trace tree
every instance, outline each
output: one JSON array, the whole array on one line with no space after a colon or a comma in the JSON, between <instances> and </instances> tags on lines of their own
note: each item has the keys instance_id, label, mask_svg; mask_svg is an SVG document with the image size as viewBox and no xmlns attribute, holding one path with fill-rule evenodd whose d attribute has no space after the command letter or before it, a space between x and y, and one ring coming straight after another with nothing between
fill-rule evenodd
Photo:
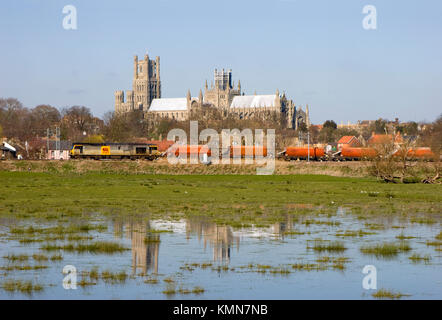
<instances>
[{"instance_id":1,"label":"tree","mask_svg":"<svg viewBox=\"0 0 442 320\"><path fill-rule=\"evenodd\" d=\"M82 106L71 106L73 107L63 109L62 112L61 127L61 131L63 139L72 140L80 140L84 138L84 133L89 134L96 134L95 130L96 126L96 118L94 118L89 108Z\"/></svg>"},{"instance_id":2,"label":"tree","mask_svg":"<svg viewBox=\"0 0 442 320\"><path fill-rule=\"evenodd\" d=\"M380 118L374 122L373 131L377 134L384 134L386 133L386 129L387 121L383 119Z\"/></svg>"},{"instance_id":3,"label":"tree","mask_svg":"<svg viewBox=\"0 0 442 320\"><path fill-rule=\"evenodd\" d=\"M336 135L336 129L334 129L331 127L323 127L320 132L318 138L320 142L325 143L331 143L336 141L337 140Z\"/></svg>"},{"instance_id":4,"label":"tree","mask_svg":"<svg viewBox=\"0 0 442 320\"><path fill-rule=\"evenodd\" d=\"M24 142L32 137L32 124L30 116L30 112L27 108L23 107L22 103L18 100L14 98L8 98L6 99L0 99L0 124L3 128L3 133L9 138L14 138Z\"/></svg>"},{"instance_id":5,"label":"tree","mask_svg":"<svg viewBox=\"0 0 442 320\"><path fill-rule=\"evenodd\" d=\"M62 113L63 117L63 120L69 124L74 126L74 128L80 131L84 131L86 129L86 125L91 122L92 122L93 116L89 108L82 106L71 106L73 107L63 109Z\"/></svg>"},{"instance_id":6,"label":"tree","mask_svg":"<svg viewBox=\"0 0 442 320\"><path fill-rule=\"evenodd\" d=\"M337 124L332 120L328 120L324 122L323 127L324 128L331 128L335 130L336 128L337 130Z\"/></svg>"},{"instance_id":7,"label":"tree","mask_svg":"<svg viewBox=\"0 0 442 320\"><path fill-rule=\"evenodd\" d=\"M88 143L101 143L105 142L103 136L101 135L88 135L83 141L83 142Z\"/></svg>"},{"instance_id":8,"label":"tree","mask_svg":"<svg viewBox=\"0 0 442 320\"><path fill-rule=\"evenodd\" d=\"M307 129L307 125L303 122L301 122L300 124L299 122L298 128L297 130L301 132L306 133L308 128Z\"/></svg>"},{"instance_id":9,"label":"tree","mask_svg":"<svg viewBox=\"0 0 442 320\"><path fill-rule=\"evenodd\" d=\"M39 105L31 110L31 115L32 119L31 119L33 126L33 131L37 135L44 135L47 128L50 128L54 126L59 124L61 117L60 113L57 108L53 107L49 105Z\"/></svg>"},{"instance_id":10,"label":"tree","mask_svg":"<svg viewBox=\"0 0 442 320\"><path fill-rule=\"evenodd\" d=\"M338 139L342 137L343 136L359 136L359 132L356 130L348 128L341 128L337 129L335 134Z\"/></svg>"}]
</instances>

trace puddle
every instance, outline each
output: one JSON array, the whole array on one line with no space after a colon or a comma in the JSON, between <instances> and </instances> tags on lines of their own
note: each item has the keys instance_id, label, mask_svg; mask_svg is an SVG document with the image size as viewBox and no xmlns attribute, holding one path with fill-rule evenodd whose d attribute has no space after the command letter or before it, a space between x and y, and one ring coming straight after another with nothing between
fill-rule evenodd
<instances>
[{"instance_id":1,"label":"puddle","mask_svg":"<svg viewBox=\"0 0 442 320\"><path fill-rule=\"evenodd\" d=\"M341 208L334 216L303 216L295 221L291 219L263 228L254 227L238 229L212 222L207 218L195 217L176 221L97 216L88 218L86 228L83 220L72 220L65 222L62 229L54 229L58 224L26 220L26 225L15 220L2 218L0 225L0 273L1 283L14 280L28 281L42 286L43 290L24 292L0 289L0 299L236 299L374 299L371 295L376 290L365 290L362 286L364 265L374 265L377 271L377 287L409 294L402 299L442 299L441 252L435 237L441 231L440 220L433 224L410 223L398 217L377 217L371 220L359 220ZM387 243L399 244L405 242L411 249L390 255L361 253L361 247ZM66 290L63 286L63 268L67 265L74 266L77 271L77 289ZM114 252L109 243L118 245L125 250ZM409 259L412 255L426 259Z\"/></svg>"}]
</instances>

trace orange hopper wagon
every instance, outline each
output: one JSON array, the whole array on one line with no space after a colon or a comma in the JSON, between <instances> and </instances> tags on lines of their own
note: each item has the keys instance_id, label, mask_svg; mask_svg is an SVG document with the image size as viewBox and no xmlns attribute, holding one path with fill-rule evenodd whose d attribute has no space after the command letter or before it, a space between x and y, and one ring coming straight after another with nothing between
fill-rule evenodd
<instances>
[{"instance_id":1,"label":"orange hopper wagon","mask_svg":"<svg viewBox=\"0 0 442 320\"><path fill-rule=\"evenodd\" d=\"M430 160L435 158L435 155L430 148L426 147L421 147L417 148L413 148L408 150L407 153L407 158L409 159L422 160ZM402 156L403 151L399 150L394 153L395 156Z\"/></svg>"},{"instance_id":2,"label":"orange hopper wagon","mask_svg":"<svg viewBox=\"0 0 442 320\"><path fill-rule=\"evenodd\" d=\"M375 157L377 153L375 149L371 148L343 148L341 152L341 156L346 159L350 159L355 160L353 159L360 160L366 158L373 158Z\"/></svg>"},{"instance_id":3,"label":"orange hopper wagon","mask_svg":"<svg viewBox=\"0 0 442 320\"><path fill-rule=\"evenodd\" d=\"M316 159L316 160L320 159L325 156L324 150L323 148L313 147L309 148L303 147L287 147L285 153L286 158L295 159L307 159L309 155L311 160L312 159Z\"/></svg>"},{"instance_id":4,"label":"orange hopper wagon","mask_svg":"<svg viewBox=\"0 0 442 320\"><path fill-rule=\"evenodd\" d=\"M174 153L177 158L180 154L180 152L183 153L182 156L198 155L207 154L207 156L211 156L211 150L205 145L174 145L169 149L169 153Z\"/></svg>"},{"instance_id":5,"label":"orange hopper wagon","mask_svg":"<svg viewBox=\"0 0 442 320\"><path fill-rule=\"evenodd\" d=\"M248 157L266 157L267 155L267 148L264 146L260 147L250 146L231 146L230 149L230 157L241 155L241 158Z\"/></svg>"}]
</instances>

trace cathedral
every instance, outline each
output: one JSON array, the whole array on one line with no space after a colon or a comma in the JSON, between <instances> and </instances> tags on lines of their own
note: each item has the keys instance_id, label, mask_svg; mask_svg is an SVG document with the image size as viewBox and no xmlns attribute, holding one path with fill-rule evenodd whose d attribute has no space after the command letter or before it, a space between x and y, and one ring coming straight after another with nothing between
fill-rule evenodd
<instances>
[{"instance_id":1,"label":"cathedral","mask_svg":"<svg viewBox=\"0 0 442 320\"><path fill-rule=\"evenodd\" d=\"M274 94L259 95L245 95L242 91L240 80L236 86L232 78L232 70L219 70L215 69L213 82L209 88L206 80L204 88L204 95L201 89L197 97L192 97L189 90L185 98L161 98L160 63L159 56L152 61L146 53L144 60L140 61L136 55L134 59L134 77L131 90L126 91L126 102L123 91L115 91L115 113L122 113L137 110L142 110L147 118L167 118L182 121L188 120L190 113L211 106L219 109L224 116L232 115L240 119L249 119L257 116L263 119L269 118L273 115L281 115L286 124L287 128L297 129L303 122L308 128L310 124L308 104L305 111L295 106L293 101L288 99L284 93L280 94L278 89Z\"/></svg>"}]
</instances>

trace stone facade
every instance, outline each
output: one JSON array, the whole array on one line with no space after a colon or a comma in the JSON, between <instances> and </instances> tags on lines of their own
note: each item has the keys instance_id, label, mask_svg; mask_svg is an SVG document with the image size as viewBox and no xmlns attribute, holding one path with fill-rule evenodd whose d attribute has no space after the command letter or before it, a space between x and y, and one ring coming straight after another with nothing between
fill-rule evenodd
<instances>
[{"instance_id":1,"label":"stone facade","mask_svg":"<svg viewBox=\"0 0 442 320\"><path fill-rule=\"evenodd\" d=\"M221 72L215 69L214 74L214 81L209 89L206 81L205 85L204 102L215 106L222 109L227 113L231 104L233 97L241 95L241 85L239 81L236 90L234 87L234 83L232 83L232 70L224 71L224 68Z\"/></svg>"},{"instance_id":2,"label":"stone facade","mask_svg":"<svg viewBox=\"0 0 442 320\"><path fill-rule=\"evenodd\" d=\"M159 57L154 61L149 59L147 53L144 60L139 62L136 56L134 62L134 71L133 90L126 93L127 100L125 103L123 91L115 92L115 112L128 112L134 110L143 110L146 117L154 119L163 118L174 119L178 121L188 120L191 112L198 112L202 108L210 106L220 109L222 116L234 115L240 119L249 119L253 117L272 120L279 116L286 124L287 128L297 129L303 122L308 128L310 124L308 105L305 111L297 107L294 102L286 97L285 93L281 95L277 89L275 94L263 95L245 95L241 90L240 80L236 87L232 78L232 70L219 70L215 69L213 82L209 88L206 80L203 93L201 89L198 97L192 97L189 90L185 98L161 98L161 87L159 65Z\"/></svg>"}]
</instances>

